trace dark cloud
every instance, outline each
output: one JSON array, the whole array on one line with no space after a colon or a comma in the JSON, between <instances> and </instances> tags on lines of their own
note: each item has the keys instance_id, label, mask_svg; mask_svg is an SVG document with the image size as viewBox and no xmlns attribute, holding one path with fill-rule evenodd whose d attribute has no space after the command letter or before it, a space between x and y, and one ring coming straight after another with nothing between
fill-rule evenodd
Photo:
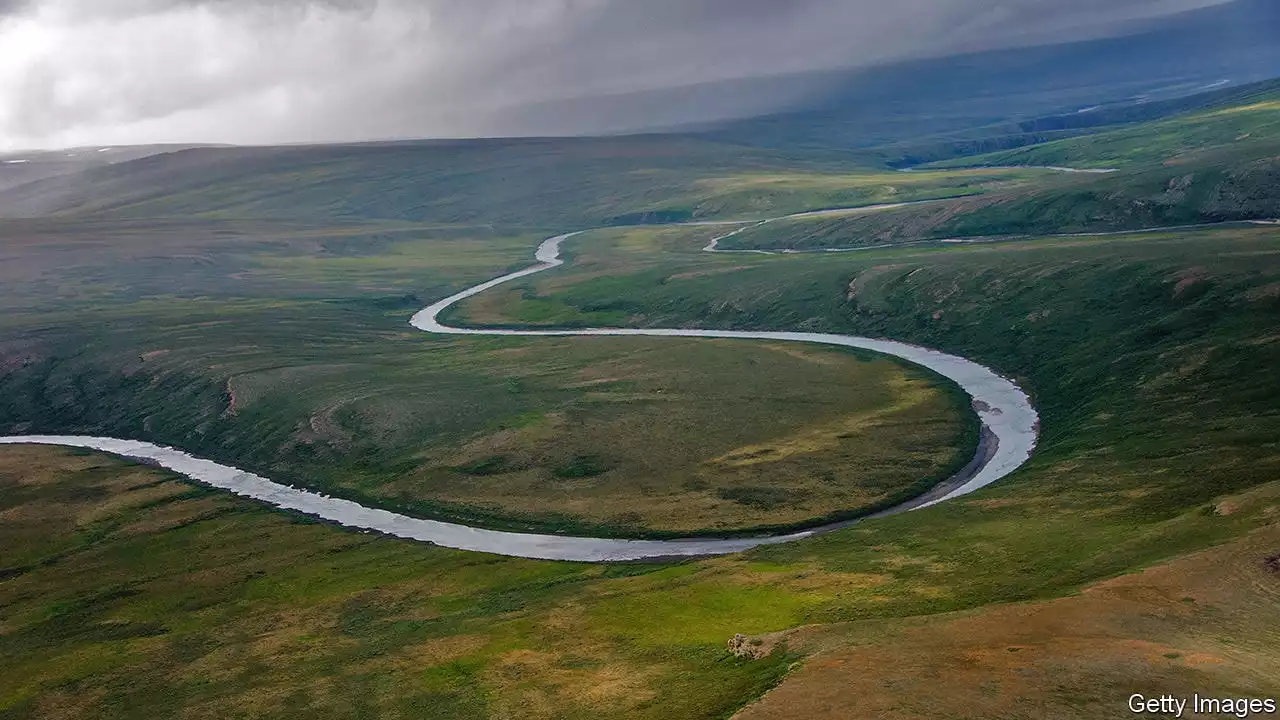
<instances>
[{"instance_id":1,"label":"dark cloud","mask_svg":"<svg viewBox=\"0 0 1280 720\"><path fill-rule=\"evenodd\" d=\"M190 141L277 142L519 132L517 108L559 100L687 85L701 82L879 62L893 59L1106 34L1129 21L1217 3L1225 0L685 0L123 0L0 0L0 146Z\"/></svg>"}]
</instances>

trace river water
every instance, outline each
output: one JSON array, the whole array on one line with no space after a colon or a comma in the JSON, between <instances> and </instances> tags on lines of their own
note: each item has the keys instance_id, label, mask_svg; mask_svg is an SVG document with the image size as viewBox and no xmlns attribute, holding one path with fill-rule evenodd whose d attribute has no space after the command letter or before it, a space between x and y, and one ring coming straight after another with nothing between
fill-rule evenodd
<instances>
[{"instance_id":1,"label":"river water","mask_svg":"<svg viewBox=\"0 0 1280 720\"><path fill-rule=\"evenodd\" d=\"M350 528L366 530L457 549L536 559L600 562L730 554L763 545L785 543L846 527L853 522L838 523L784 535L746 538L700 538L665 540L627 540L499 531L407 516L288 486L236 468L192 456L180 450L139 441L97 437L29 435L0 438L0 444L42 444L92 449L161 466L201 483L291 511L299 512ZM1015 383L968 359L905 343L847 335L780 331L730 331L687 329L637 329L513 330L448 327L437 319L446 308L494 287L562 265L560 245L580 232L549 238L537 249L535 266L474 286L436 303L413 316L412 326L436 334L542 337L576 336L713 338L799 342L856 348L898 357L927 368L957 383L973 399L973 407L982 424L982 441L977 457L962 472L916 500L877 515L895 514L943 502L983 488L1013 472L1029 458L1037 441L1038 417L1027 395Z\"/></svg>"}]
</instances>

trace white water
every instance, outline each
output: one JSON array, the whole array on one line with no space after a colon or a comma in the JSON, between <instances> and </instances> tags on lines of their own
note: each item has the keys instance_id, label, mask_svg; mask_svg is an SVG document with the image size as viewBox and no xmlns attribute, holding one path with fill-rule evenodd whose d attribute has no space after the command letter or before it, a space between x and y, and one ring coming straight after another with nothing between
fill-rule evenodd
<instances>
[{"instance_id":1,"label":"white water","mask_svg":"<svg viewBox=\"0 0 1280 720\"><path fill-rule=\"evenodd\" d=\"M537 559L597 562L727 554L759 546L793 541L851 525L848 521L779 536L728 539L626 540L497 531L411 517L283 485L251 473L192 456L179 450L139 441L77 436L18 436L0 438L0 444L41 444L86 448L153 463L206 484L288 510L300 512L352 528L368 530L458 549ZM864 349L903 358L953 380L970 395L983 427L983 442L977 459L963 472L925 496L879 515L925 507L978 490L1011 473L1028 459L1036 443L1038 418L1026 394L1010 381L967 359L904 343L853 336L821 333L676 329L501 330L448 327L438 322L439 313L456 303L494 287L562 265L560 244L581 233L570 233L545 240L535 254L538 264L467 289L432 305L413 316L412 325L427 332L462 335L533 336L630 336L748 339L824 344ZM819 212L824 213L866 212L884 207Z\"/></svg>"}]
</instances>

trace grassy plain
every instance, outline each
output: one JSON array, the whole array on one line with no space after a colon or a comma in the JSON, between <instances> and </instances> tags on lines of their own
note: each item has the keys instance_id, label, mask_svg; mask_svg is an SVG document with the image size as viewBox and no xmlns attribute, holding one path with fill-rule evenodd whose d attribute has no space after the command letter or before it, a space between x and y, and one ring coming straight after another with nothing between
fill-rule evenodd
<instances>
[{"instance_id":1,"label":"grassy plain","mask_svg":"<svg viewBox=\"0 0 1280 720\"><path fill-rule=\"evenodd\" d=\"M541 235L458 228L351 227L316 229L280 225L186 224L109 227L99 223L25 226L26 233L7 245L4 365L0 410L6 431L78 432L147 439L175 445L286 481L413 513L499 526L638 535L790 526L864 511L921 491L965 464L975 444L973 422L958 392L917 369L886 359L831 350L748 343L626 339L486 339L430 337L407 326L409 315L432 299L523 260Z\"/></svg>"}]
</instances>

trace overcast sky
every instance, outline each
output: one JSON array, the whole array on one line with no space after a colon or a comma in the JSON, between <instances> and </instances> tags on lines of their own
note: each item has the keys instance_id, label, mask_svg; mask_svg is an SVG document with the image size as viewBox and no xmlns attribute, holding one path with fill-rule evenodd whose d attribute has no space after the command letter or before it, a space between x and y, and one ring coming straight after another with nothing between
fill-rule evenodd
<instances>
[{"instance_id":1,"label":"overcast sky","mask_svg":"<svg viewBox=\"0 0 1280 720\"><path fill-rule=\"evenodd\" d=\"M0 148L187 142L273 143L405 137L464 136L519 132L512 108L550 100L686 85L705 81L876 63L899 58L1111 34L1129 22L1218 3L1225 0L0 0Z\"/></svg>"}]
</instances>

